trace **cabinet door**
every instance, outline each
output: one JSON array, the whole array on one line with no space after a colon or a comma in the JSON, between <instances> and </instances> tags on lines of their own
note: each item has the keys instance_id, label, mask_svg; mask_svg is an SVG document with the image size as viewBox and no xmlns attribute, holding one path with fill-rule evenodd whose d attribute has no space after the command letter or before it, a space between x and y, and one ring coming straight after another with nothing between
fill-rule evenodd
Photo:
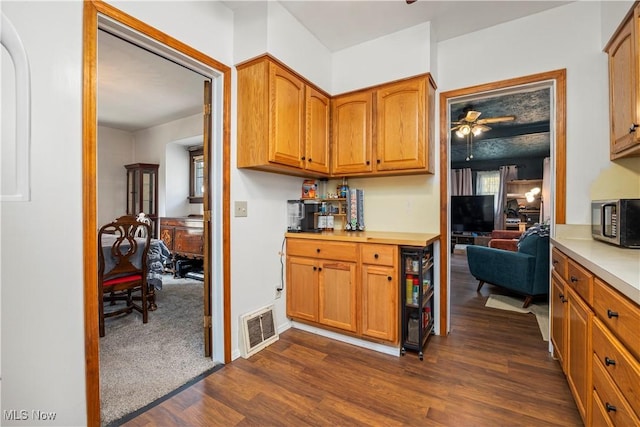
<instances>
[{"instance_id":1,"label":"cabinet door","mask_svg":"<svg viewBox=\"0 0 640 427\"><path fill-rule=\"evenodd\" d=\"M637 90L636 86L638 69L635 56L637 48L635 22L635 17L625 24L613 40L608 50L609 62L609 71L610 97L609 104L611 119L610 127L611 153L612 158L617 158L616 154L638 144L640 131L637 114Z\"/></svg>"},{"instance_id":2,"label":"cabinet door","mask_svg":"<svg viewBox=\"0 0 640 427\"><path fill-rule=\"evenodd\" d=\"M397 274L395 268L370 265L362 265L362 292L361 296L362 308L362 328L361 333L366 336L395 343L398 336L398 285Z\"/></svg>"},{"instance_id":3,"label":"cabinet door","mask_svg":"<svg viewBox=\"0 0 640 427\"><path fill-rule=\"evenodd\" d=\"M565 289L568 300L567 351L567 365L566 376L576 404L584 422L588 425L589 406L591 402L591 391L592 387L590 379L591 366L591 319L593 315L592 311L572 289L567 286Z\"/></svg>"},{"instance_id":4,"label":"cabinet door","mask_svg":"<svg viewBox=\"0 0 640 427\"><path fill-rule=\"evenodd\" d=\"M419 170L427 167L427 113L428 109L427 78L421 77L416 79L390 84L380 88L376 92L376 145L377 149L376 170L385 171L415 169Z\"/></svg>"},{"instance_id":5,"label":"cabinet door","mask_svg":"<svg viewBox=\"0 0 640 427\"><path fill-rule=\"evenodd\" d=\"M320 261L319 280L319 323L330 326L353 332L357 332L356 300L356 264L354 263L327 261Z\"/></svg>"},{"instance_id":6,"label":"cabinet door","mask_svg":"<svg viewBox=\"0 0 640 427\"><path fill-rule=\"evenodd\" d=\"M314 322L318 320L318 267L315 260L306 258L288 257L287 262L287 316Z\"/></svg>"},{"instance_id":7,"label":"cabinet door","mask_svg":"<svg viewBox=\"0 0 640 427\"><path fill-rule=\"evenodd\" d=\"M302 158L304 138L304 83L292 73L271 62L269 66L270 72L270 115L269 161L296 167L302 167Z\"/></svg>"},{"instance_id":8,"label":"cabinet door","mask_svg":"<svg viewBox=\"0 0 640 427\"><path fill-rule=\"evenodd\" d=\"M371 123L372 109L372 92L367 91L335 97L332 101L333 134L332 159L332 174L337 175L367 172L372 172L372 127Z\"/></svg>"},{"instance_id":9,"label":"cabinet door","mask_svg":"<svg viewBox=\"0 0 640 427\"><path fill-rule=\"evenodd\" d=\"M306 114L305 153L303 158L304 166L307 170L328 174L329 172L329 150L330 102L329 98L317 90L309 86L306 86L305 96Z\"/></svg>"},{"instance_id":10,"label":"cabinet door","mask_svg":"<svg viewBox=\"0 0 640 427\"><path fill-rule=\"evenodd\" d=\"M552 275L551 316L551 338L554 348L554 354L558 359L563 371L566 371L566 356L566 336L565 332L566 328L567 309L567 299L565 293L565 286L563 281L559 278L555 270Z\"/></svg>"}]
</instances>

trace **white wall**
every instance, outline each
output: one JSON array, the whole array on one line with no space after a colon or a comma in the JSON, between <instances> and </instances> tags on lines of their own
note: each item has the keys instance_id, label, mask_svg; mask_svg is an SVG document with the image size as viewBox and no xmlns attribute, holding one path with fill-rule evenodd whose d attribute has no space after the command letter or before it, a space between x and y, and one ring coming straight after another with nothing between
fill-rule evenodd
<instances>
[{"instance_id":1,"label":"white wall","mask_svg":"<svg viewBox=\"0 0 640 427\"><path fill-rule=\"evenodd\" d=\"M185 198L189 192L189 156L184 147L180 147L182 151L177 150L174 144L186 139L202 141L203 126L201 114L191 116L135 132L134 136L135 144L135 161L138 162L159 164L159 177L158 216L176 216L202 213L202 204L191 206ZM178 157L169 158L170 153ZM183 163L178 159L182 157ZM171 172L166 168L172 168ZM172 204L169 209L168 203Z\"/></svg>"},{"instance_id":2,"label":"white wall","mask_svg":"<svg viewBox=\"0 0 640 427\"><path fill-rule=\"evenodd\" d=\"M426 22L395 33L372 40L334 53L333 57L332 80L332 94L338 94L416 75L431 71L431 24Z\"/></svg>"},{"instance_id":3,"label":"white wall","mask_svg":"<svg viewBox=\"0 0 640 427\"><path fill-rule=\"evenodd\" d=\"M31 201L1 204L2 320L2 410L27 410L30 417L32 409L57 412L55 421L2 421L2 425L39 425L80 426L86 424L83 294L82 181L82 2L1 2L2 11L11 21L22 39L30 62L31 78Z\"/></svg>"},{"instance_id":4,"label":"white wall","mask_svg":"<svg viewBox=\"0 0 640 427\"><path fill-rule=\"evenodd\" d=\"M575 2L565 6L439 43L439 91L445 91L563 68L567 68L567 223L586 224L590 222L590 194L589 187L603 169L609 167L608 142L608 120L607 57L603 52L600 33L594 29L600 29L600 4L596 2Z\"/></svg>"},{"instance_id":5,"label":"white wall","mask_svg":"<svg viewBox=\"0 0 640 427\"><path fill-rule=\"evenodd\" d=\"M163 194L165 198L164 213L162 216L171 217L179 217L200 212L192 212L188 198L189 194L190 176L190 159L189 152L185 146L175 143L170 143L166 145L166 154L164 163L165 167L165 178L159 187L164 189ZM202 203L196 205L202 210Z\"/></svg>"},{"instance_id":6,"label":"white wall","mask_svg":"<svg viewBox=\"0 0 640 427\"><path fill-rule=\"evenodd\" d=\"M97 133L97 155L98 159L97 184L97 196L98 200L97 207L97 222L98 226L109 222L126 213L126 170L123 165L134 163L134 156L133 135L129 132L99 125Z\"/></svg>"}]
</instances>

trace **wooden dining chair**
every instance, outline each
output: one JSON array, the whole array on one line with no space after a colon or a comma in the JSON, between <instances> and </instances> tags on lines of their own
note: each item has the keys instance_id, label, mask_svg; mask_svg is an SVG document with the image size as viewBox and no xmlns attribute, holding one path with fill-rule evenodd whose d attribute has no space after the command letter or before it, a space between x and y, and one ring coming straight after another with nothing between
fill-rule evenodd
<instances>
[{"instance_id":1,"label":"wooden dining chair","mask_svg":"<svg viewBox=\"0 0 640 427\"><path fill-rule=\"evenodd\" d=\"M114 221L101 227L98 233L98 264L99 333L102 338L105 334L104 318L131 313L134 309L142 314L143 324L148 322L147 285L147 253L150 247L151 235L150 225L138 222L134 216L121 216ZM113 306L117 300L125 300L126 306L105 312L104 301L111 302ZM144 237L137 237L138 231L140 227L146 228ZM135 294L139 292L139 297Z\"/></svg>"}]
</instances>

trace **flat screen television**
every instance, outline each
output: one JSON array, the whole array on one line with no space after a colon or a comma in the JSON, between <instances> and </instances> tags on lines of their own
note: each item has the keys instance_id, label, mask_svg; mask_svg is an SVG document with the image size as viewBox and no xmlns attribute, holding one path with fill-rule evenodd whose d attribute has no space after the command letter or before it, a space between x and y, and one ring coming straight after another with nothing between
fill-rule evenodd
<instances>
[{"instance_id":1,"label":"flat screen television","mask_svg":"<svg viewBox=\"0 0 640 427\"><path fill-rule=\"evenodd\" d=\"M451 196L451 232L488 233L494 230L494 195L476 195L474 196Z\"/></svg>"}]
</instances>

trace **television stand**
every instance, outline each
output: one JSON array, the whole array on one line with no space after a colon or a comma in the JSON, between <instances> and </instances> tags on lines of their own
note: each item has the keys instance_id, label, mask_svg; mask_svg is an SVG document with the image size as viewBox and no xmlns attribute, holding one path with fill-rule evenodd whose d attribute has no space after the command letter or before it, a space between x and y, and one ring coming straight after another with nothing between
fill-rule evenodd
<instances>
[{"instance_id":1,"label":"television stand","mask_svg":"<svg viewBox=\"0 0 640 427\"><path fill-rule=\"evenodd\" d=\"M491 239L491 233L485 233L455 232L451 234L451 253L453 253L456 244L474 245L483 246L488 246L488 244Z\"/></svg>"}]
</instances>

